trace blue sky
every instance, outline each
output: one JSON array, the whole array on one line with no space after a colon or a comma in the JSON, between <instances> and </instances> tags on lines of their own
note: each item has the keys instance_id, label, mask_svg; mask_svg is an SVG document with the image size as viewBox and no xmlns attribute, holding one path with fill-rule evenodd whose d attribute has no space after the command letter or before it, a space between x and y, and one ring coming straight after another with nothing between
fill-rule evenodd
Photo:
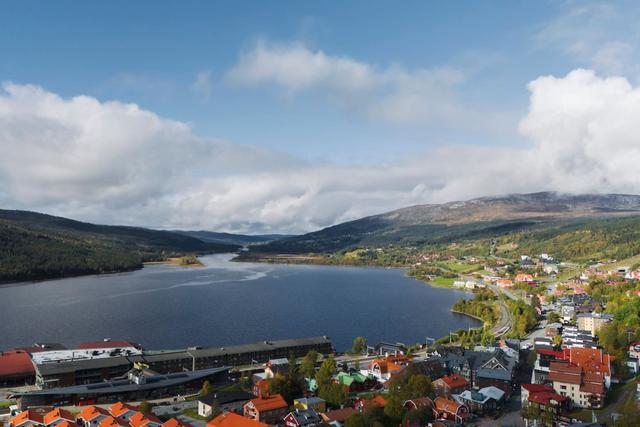
<instances>
[{"instance_id":1,"label":"blue sky","mask_svg":"<svg viewBox=\"0 0 640 427\"><path fill-rule=\"evenodd\" d=\"M595 182L563 186L563 177L548 179L548 162L536 168L534 178L493 178L477 183L478 171L457 182L461 168L487 168L502 177L509 158L527 153L558 141L547 141L568 123L550 125L546 116L534 127L533 118L558 111L559 98L535 106L534 98L548 100L563 89L541 80L550 75L568 87L572 70L592 71L594 79L572 75L579 84L597 88L601 79L622 78L633 87L639 75L637 53L639 8L633 2L509 1L463 2L386 1L332 2L163 2L159 1L61 2L11 1L0 4L0 82L5 82L5 135L0 147L34 146L19 159L33 164L52 148L47 132L31 136L28 131L44 128L82 136L53 152L36 175L0 163L0 202L9 207L36 209L95 221L224 229L232 231L303 231L403 205L517 191L552 189L563 191L636 190L626 183ZM86 173L75 160L89 158L104 149L104 161L134 160L135 170L120 171L119 165L99 165L104 174ZM190 161L171 162L161 156L171 150L158 143L167 135L181 140ZM148 185L165 172L175 181L193 183L194 193L181 198L169 184ZM131 103L161 122L157 132L139 128L148 117L129 123ZM41 178L53 189L44 195L35 176L44 170L57 172ZM273 186L253 195L246 187L273 181ZM196 203L199 215L184 217L185 202ZM245 216L220 208L222 201L247 212ZM583 141L576 141L573 148L593 160ZM286 188L294 175L303 185ZM68 165L75 165L77 176L67 176ZM166 214L140 217L148 209ZM382 183L371 177L387 174L390 178ZM153 196L136 199L142 190ZM569 92L582 99L578 87ZM174 121L186 127L176 132ZM481 166L473 159L489 159Z\"/></svg>"},{"instance_id":2,"label":"blue sky","mask_svg":"<svg viewBox=\"0 0 640 427\"><path fill-rule=\"evenodd\" d=\"M93 3L61 2L5 2L0 20L3 29L0 48L7 60L0 63L0 80L36 84L63 96L86 94L101 99L134 102L163 116L191 123L195 133L250 144L262 145L313 159L333 161L383 161L396 154L397 147L417 152L427 145L450 142L481 143L496 136L467 134L447 128L391 125L340 110L325 99L310 94L290 99L267 88L245 88L228 84L223 76L237 61L240 53L251 49L258 40L287 44L296 41L331 55L347 56L382 69L396 63L408 69L455 66L470 74L469 80L463 83L458 96L479 107L524 112L527 105L526 83L542 74L565 73L576 64L545 49L536 49L531 36L562 7L557 3L474 2L386 2L344 2L332 5L322 2L289 2L278 5L265 2L121 2ZM207 98L190 89L198 72L210 73L211 93ZM509 143L513 133L500 142Z\"/></svg>"}]
</instances>

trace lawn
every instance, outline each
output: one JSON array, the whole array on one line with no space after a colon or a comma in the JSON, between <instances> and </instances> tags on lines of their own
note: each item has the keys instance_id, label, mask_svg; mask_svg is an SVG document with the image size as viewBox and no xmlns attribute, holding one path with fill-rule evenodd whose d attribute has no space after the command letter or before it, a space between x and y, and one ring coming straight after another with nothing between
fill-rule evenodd
<instances>
[{"instance_id":1,"label":"lawn","mask_svg":"<svg viewBox=\"0 0 640 427\"><path fill-rule=\"evenodd\" d=\"M452 287L453 283L456 279L452 278L437 277L429 281L429 283L437 286L441 286Z\"/></svg>"},{"instance_id":2,"label":"lawn","mask_svg":"<svg viewBox=\"0 0 640 427\"><path fill-rule=\"evenodd\" d=\"M0 408L7 408L11 406L16 404L16 402L14 401L4 401L0 402Z\"/></svg>"},{"instance_id":3,"label":"lawn","mask_svg":"<svg viewBox=\"0 0 640 427\"><path fill-rule=\"evenodd\" d=\"M463 274L471 272L480 269L482 266L479 264L468 264L453 262L443 264L443 267L449 270L454 272Z\"/></svg>"},{"instance_id":4,"label":"lawn","mask_svg":"<svg viewBox=\"0 0 640 427\"><path fill-rule=\"evenodd\" d=\"M183 411L182 414L197 420L201 420L205 421L207 419L206 418L199 415L198 413L198 409L197 407L195 408L188 408Z\"/></svg>"}]
</instances>

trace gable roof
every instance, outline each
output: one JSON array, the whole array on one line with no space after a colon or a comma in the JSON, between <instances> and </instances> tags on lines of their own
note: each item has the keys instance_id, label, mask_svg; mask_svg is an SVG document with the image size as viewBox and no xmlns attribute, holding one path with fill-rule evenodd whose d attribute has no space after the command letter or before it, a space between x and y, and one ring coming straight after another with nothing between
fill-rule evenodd
<instances>
[{"instance_id":1,"label":"gable roof","mask_svg":"<svg viewBox=\"0 0 640 427\"><path fill-rule=\"evenodd\" d=\"M352 415L357 412L354 408L350 407L345 407L345 408L334 410L328 411L320 415L327 422L336 421L341 423L345 422L347 418L348 418Z\"/></svg>"},{"instance_id":2,"label":"gable roof","mask_svg":"<svg viewBox=\"0 0 640 427\"><path fill-rule=\"evenodd\" d=\"M49 424L59 419L64 419L73 422L75 419L69 411L57 408L47 413L44 417L44 423L48 425Z\"/></svg>"},{"instance_id":3,"label":"gable roof","mask_svg":"<svg viewBox=\"0 0 640 427\"><path fill-rule=\"evenodd\" d=\"M458 403L453 400L447 398L441 397L437 397L434 402L437 411L442 411L447 412L451 414L457 414L458 412L464 405Z\"/></svg>"},{"instance_id":4,"label":"gable roof","mask_svg":"<svg viewBox=\"0 0 640 427\"><path fill-rule=\"evenodd\" d=\"M44 418L45 412L32 409L29 409L18 414L10 419L10 425L15 426L28 422L40 424L44 424Z\"/></svg>"},{"instance_id":5,"label":"gable roof","mask_svg":"<svg viewBox=\"0 0 640 427\"><path fill-rule=\"evenodd\" d=\"M99 426L100 427L129 427L129 424L123 420L118 419L113 417L114 416L108 416L100 421Z\"/></svg>"},{"instance_id":6,"label":"gable roof","mask_svg":"<svg viewBox=\"0 0 640 427\"><path fill-rule=\"evenodd\" d=\"M134 412L138 411L138 408L127 404L122 402L117 402L109 407L109 411L113 417L118 417L124 414L129 411L133 411Z\"/></svg>"},{"instance_id":7,"label":"gable roof","mask_svg":"<svg viewBox=\"0 0 640 427\"><path fill-rule=\"evenodd\" d=\"M104 341L84 342L79 344L78 349L91 349L112 348L135 347L136 346L126 341L114 341L108 340L110 341Z\"/></svg>"},{"instance_id":8,"label":"gable roof","mask_svg":"<svg viewBox=\"0 0 640 427\"><path fill-rule=\"evenodd\" d=\"M154 423L160 425L163 423L155 415L142 413L143 412L137 412L129 418L129 423L131 427L141 427L146 425L150 423Z\"/></svg>"},{"instance_id":9,"label":"gable roof","mask_svg":"<svg viewBox=\"0 0 640 427\"><path fill-rule=\"evenodd\" d=\"M235 402L245 402L255 397L254 395L246 392L240 391L234 392L219 392L211 393L198 399L201 402L209 406L213 406L217 403L218 405L222 405ZM268 388L264 390L265 392ZM268 381L266 384L268 385Z\"/></svg>"},{"instance_id":10,"label":"gable roof","mask_svg":"<svg viewBox=\"0 0 640 427\"><path fill-rule=\"evenodd\" d=\"M100 407L94 406L87 406L80 412L79 417L85 421L90 421L94 419L99 416L109 416L110 414L104 409Z\"/></svg>"},{"instance_id":11,"label":"gable roof","mask_svg":"<svg viewBox=\"0 0 640 427\"><path fill-rule=\"evenodd\" d=\"M0 353L0 376L7 376L27 374L33 374L35 370L28 353L23 350L13 350Z\"/></svg>"},{"instance_id":12,"label":"gable roof","mask_svg":"<svg viewBox=\"0 0 640 427\"><path fill-rule=\"evenodd\" d=\"M221 414L212 420L208 424L207 422L207 427L268 427L267 424L262 423L239 415L231 412Z\"/></svg>"},{"instance_id":13,"label":"gable roof","mask_svg":"<svg viewBox=\"0 0 640 427\"><path fill-rule=\"evenodd\" d=\"M191 425L183 422L174 418L172 418L168 420L163 424L163 427L191 427Z\"/></svg>"},{"instance_id":14,"label":"gable roof","mask_svg":"<svg viewBox=\"0 0 640 427\"><path fill-rule=\"evenodd\" d=\"M276 394L268 397L256 398L250 400L247 404L251 403L255 407L256 411L260 412L283 408L287 408L289 406L284 399L280 394Z\"/></svg>"},{"instance_id":15,"label":"gable roof","mask_svg":"<svg viewBox=\"0 0 640 427\"><path fill-rule=\"evenodd\" d=\"M454 374L450 375L446 375L435 381L442 382L450 388L457 388L464 387L468 386L468 382L465 378L458 374Z\"/></svg>"}]
</instances>

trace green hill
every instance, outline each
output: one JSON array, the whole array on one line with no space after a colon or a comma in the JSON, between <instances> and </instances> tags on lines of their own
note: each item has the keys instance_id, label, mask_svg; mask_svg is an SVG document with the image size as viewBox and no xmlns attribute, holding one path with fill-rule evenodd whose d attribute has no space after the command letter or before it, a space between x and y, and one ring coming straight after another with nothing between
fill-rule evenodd
<instances>
[{"instance_id":1,"label":"green hill","mask_svg":"<svg viewBox=\"0 0 640 427\"><path fill-rule=\"evenodd\" d=\"M468 201L434 205L415 206L340 224L314 232L268 243L252 249L256 253L275 254L334 253L360 247L366 248L444 246L454 243L476 242L479 250L488 250L492 241L500 239L506 243L514 242L518 251L562 253L570 257L589 258L603 254L635 252L636 248L633 238L640 238L640 196L628 195L564 195L556 193L533 193L475 199Z\"/></svg>"},{"instance_id":2,"label":"green hill","mask_svg":"<svg viewBox=\"0 0 640 427\"><path fill-rule=\"evenodd\" d=\"M218 252L230 252L239 249L238 245L206 242L196 238L166 231L159 231L136 227L98 225L27 211L0 210L0 282L9 282L131 270L140 267L144 261L161 260L170 256Z\"/></svg>"}]
</instances>

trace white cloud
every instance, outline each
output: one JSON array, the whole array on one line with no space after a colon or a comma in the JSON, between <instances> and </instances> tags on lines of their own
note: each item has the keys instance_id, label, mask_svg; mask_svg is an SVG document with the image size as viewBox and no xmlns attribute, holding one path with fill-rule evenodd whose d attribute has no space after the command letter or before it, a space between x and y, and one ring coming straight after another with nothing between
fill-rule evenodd
<instances>
[{"instance_id":1,"label":"white cloud","mask_svg":"<svg viewBox=\"0 0 640 427\"><path fill-rule=\"evenodd\" d=\"M548 22L536 33L534 39L539 47L562 52L581 64L605 74L625 74L637 79L639 71L639 66L635 53L635 47L640 41L640 29L637 24L640 14L640 8L636 2L599 2L569 2L564 4L560 13Z\"/></svg>"},{"instance_id":2,"label":"white cloud","mask_svg":"<svg viewBox=\"0 0 640 427\"><path fill-rule=\"evenodd\" d=\"M5 84L0 92L0 195L3 207L30 209L98 222L220 230L301 232L411 204L448 201L486 195L547 190L571 192L617 192L640 193L640 142L636 132L640 109L640 89L620 77L603 78L588 70L576 70L563 77L541 77L528 84L531 95L529 112L520 122L520 130L530 143L509 148L456 146L442 147L405 161L388 165L344 166L310 163L265 149L198 137L183 123L161 118L132 104L99 101L86 95L64 99L39 87Z\"/></svg>"},{"instance_id":3,"label":"white cloud","mask_svg":"<svg viewBox=\"0 0 640 427\"><path fill-rule=\"evenodd\" d=\"M201 71L196 74L195 79L192 85L192 90L200 96L201 96L203 100L207 101L210 97L213 89L213 85L211 75L211 71Z\"/></svg>"},{"instance_id":4,"label":"white cloud","mask_svg":"<svg viewBox=\"0 0 640 427\"><path fill-rule=\"evenodd\" d=\"M320 50L314 51L299 43L281 45L259 41L254 48L241 54L238 62L227 74L228 79L236 84L252 86L273 84L283 88L289 96L305 91L318 91L347 108L358 111L370 118L405 124L446 123L453 124L470 114L456 99L454 88L465 80L465 75L461 70L451 67L409 70L397 65L381 69L345 56L331 56Z\"/></svg>"}]
</instances>

